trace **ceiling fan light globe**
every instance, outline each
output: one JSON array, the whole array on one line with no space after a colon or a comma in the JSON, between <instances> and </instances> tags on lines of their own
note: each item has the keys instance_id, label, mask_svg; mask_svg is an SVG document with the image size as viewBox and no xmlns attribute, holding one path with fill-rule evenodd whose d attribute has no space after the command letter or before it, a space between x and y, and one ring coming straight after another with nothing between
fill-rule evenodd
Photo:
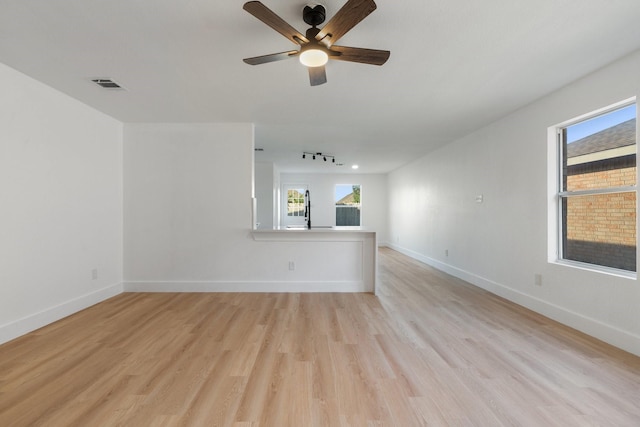
<instances>
[{"instance_id":1,"label":"ceiling fan light globe","mask_svg":"<svg viewBox=\"0 0 640 427\"><path fill-rule=\"evenodd\" d=\"M300 53L299 58L300 62L304 65L308 67L318 67L323 66L327 63L329 58L327 53L325 51L318 49L307 49Z\"/></svg>"}]
</instances>

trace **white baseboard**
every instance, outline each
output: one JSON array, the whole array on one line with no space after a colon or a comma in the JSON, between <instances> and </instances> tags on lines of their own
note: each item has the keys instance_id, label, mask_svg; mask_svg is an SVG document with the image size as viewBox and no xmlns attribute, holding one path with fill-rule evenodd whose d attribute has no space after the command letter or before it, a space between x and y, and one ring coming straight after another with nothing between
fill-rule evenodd
<instances>
[{"instance_id":1,"label":"white baseboard","mask_svg":"<svg viewBox=\"0 0 640 427\"><path fill-rule=\"evenodd\" d=\"M76 298L58 305L4 325L0 326L0 344L5 343L70 315L122 293L123 285L119 283Z\"/></svg>"},{"instance_id":2,"label":"white baseboard","mask_svg":"<svg viewBox=\"0 0 640 427\"><path fill-rule=\"evenodd\" d=\"M311 282L229 282L185 281L167 282L136 281L134 282L125 282L123 285L124 292L233 292L282 293L337 292L335 293L346 292L350 293L357 292L371 292L373 289L368 289L365 283L361 281Z\"/></svg>"},{"instance_id":3,"label":"white baseboard","mask_svg":"<svg viewBox=\"0 0 640 427\"><path fill-rule=\"evenodd\" d=\"M614 346L634 354L640 356L640 336L631 333L578 313L527 294L459 268L450 265L397 245L389 244L389 247L410 257L467 282L529 309L565 325L580 331Z\"/></svg>"}]
</instances>

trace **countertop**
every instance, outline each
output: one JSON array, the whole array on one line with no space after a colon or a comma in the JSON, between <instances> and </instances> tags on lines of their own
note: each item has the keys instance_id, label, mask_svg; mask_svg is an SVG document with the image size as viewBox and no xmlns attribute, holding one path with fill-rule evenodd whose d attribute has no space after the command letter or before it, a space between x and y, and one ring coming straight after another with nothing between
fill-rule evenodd
<instances>
[{"instance_id":1,"label":"countertop","mask_svg":"<svg viewBox=\"0 0 640 427\"><path fill-rule=\"evenodd\" d=\"M376 231L365 227L347 226L321 227L313 227L310 229L299 227L292 228L282 227L265 228L250 230L254 240L269 241L331 241L351 241L355 240L360 241L364 239L376 239Z\"/></svg>"},{"instance_id":2,"label":"countertop","mask_svg":"<svg viewBox=\"0 0 640 427\"><path fill-rule=\"evenodd\" d=\"M292 233L324 233L347 232L359 232L372 233L376 231L365 227L355 226L312 226L310 230L303 226L295 226L291 227L281 226L282 227L264 228L260 228L252 230L253 233L271 233L275 232Z\"/></svg>"}]
</instances>

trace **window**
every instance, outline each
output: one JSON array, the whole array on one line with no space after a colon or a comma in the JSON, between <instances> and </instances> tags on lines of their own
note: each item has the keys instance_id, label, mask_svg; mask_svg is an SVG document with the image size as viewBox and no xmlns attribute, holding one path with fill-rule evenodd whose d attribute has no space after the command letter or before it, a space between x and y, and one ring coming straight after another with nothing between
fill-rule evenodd
<instances>
[{"instance_id":1,"label":"window","mask_svg":"<svg viewBox=\"0 0 640 427\"><path fill-rule=\"evenodd\" d=\"M559 166L557 190L558 228L559 234L557 251L559 260L580 263L632 272L636 272L636 105L628 103L555 128L557 132Z\"/></svg>"},{"instance_id":2,"label":"window","mask_svg":"<svg viewBox=\"0 0 640 427\"><path fill-rule=\"evenodd\" d=\"M361 190L360 185L344 184L340 184L335 187L336 220L336 226L360 226L361 200Z\"/></svg>"},{"instance_id":3,"label":"window","mask_svg":"<svg viewBox=\"0 0 640 427\"><path fill-rule=\"evenodd\" d=\"M279 215L280 215L280 226L299 225L303 225L305 221L305 193L309 186L305 184L290 184L286 183L281 185Z\"/></svg>"},{"instance_id":4,"label":"window","mask_svg":"<svg viewBox=\"0 0 640 427\"><path fill-rule=\"evenodd\" d=\"M287 216L292 217L304 217L305 213L305 188L299 187L301 188L287 188Z\"/></svg>"}]
</instances>

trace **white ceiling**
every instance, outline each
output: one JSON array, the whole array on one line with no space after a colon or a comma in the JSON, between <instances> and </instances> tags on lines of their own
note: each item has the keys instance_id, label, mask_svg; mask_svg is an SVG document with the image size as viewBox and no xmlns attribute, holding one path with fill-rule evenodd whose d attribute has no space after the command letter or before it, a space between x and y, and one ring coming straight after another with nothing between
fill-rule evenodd
<instances>
[{"instance_id":1,"label":"white ceiling","mask_svg":"<svg viewBox=\"0 0 640 427\"><path fill-rule=\"evenodd\" d=\"M327 84L310 88L306 70L295 59L256 66L245 65L241 59L296 48L289 41L243 10L243 0L0 0L0 61L124 122L253 122L256 126L256 145L266 151L256 154L256 161L273 160L285 172L349 172L351 163L360 163L359 173L386 173L437 147L482 126L562 86L640 48L640 0L377 0L378 9L341 39L340 45L391 50L390 60L381 67L336 61L327 64ZM263 0L264 4L300 31L307 30L301 16L305 1ZM301 158L302 151L334 154L343 167ZM110 77L128 90L108 92L92 84L90 78ZM346 0L325 0L328 20Z\"/></svg>"}]
</instances>

